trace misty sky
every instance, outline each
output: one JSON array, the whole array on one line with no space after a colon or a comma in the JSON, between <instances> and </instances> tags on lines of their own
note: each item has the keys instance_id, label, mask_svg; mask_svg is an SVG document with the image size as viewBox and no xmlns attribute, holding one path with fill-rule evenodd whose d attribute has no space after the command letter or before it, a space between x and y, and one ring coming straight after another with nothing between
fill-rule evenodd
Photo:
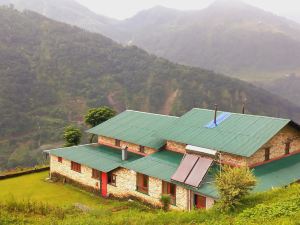
<instances>
[{"instance_id":1,"label":"misty sky","mask_svg":"<svg viewBox=\"0 0 300 225\"><path fill-rule=\"evenodd\" d=\"M182 10L201 9L207 6L215 0L76 0L86 6L93 11L99 14L107 16L114 18L122 19L127 18L132 16L141 10L150 8L154 6L159 5ZM250 4L279 15L291 15L295 16L300 15L300 0L243 0Z\"/></svg>"}]
</instances>

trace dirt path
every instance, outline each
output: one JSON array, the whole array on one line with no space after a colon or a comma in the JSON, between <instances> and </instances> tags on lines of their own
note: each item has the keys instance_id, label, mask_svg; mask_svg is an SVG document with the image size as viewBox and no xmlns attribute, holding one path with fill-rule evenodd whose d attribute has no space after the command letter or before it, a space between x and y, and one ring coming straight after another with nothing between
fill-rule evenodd
<instances>
[{"instance_id":1,"label":"dirt path","mask_svg":"<svg viewBox=\"0 0 300 225\"><path fill-rule=\"evenodd\" d=\"M165 102L161 111L161 113L166 115L170 114L174 103L178 95L179 91L179 89L174 90L176 91L170 92L170 93Z\"/></svg>"}]
</instances>

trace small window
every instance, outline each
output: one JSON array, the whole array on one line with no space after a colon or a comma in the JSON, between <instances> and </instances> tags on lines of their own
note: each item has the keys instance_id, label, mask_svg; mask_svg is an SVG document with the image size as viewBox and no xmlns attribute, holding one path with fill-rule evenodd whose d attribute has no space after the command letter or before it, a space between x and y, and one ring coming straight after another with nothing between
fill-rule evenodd
<instances>
[{"instance_id":1,"label":"small window","mask_svg":"<svg viewBox=\"0 0 300 225\"><path fill-rule=\"evenodd\" d=\"M72 161L71 164L71 170L81 173L81 164L79 164L77 163Z\"/></svg>"},{"instance_id":2,"label":"small window","mask_svg":"<svg viewBox=\"0 0 300 225\"><path fill-rule=\"evenodd\" d=\"M285 144L285 153L286 155L290 154L290 150L291 144L292 143L288 142Z\"/></svg>"},{"instance_id":3,"label":"small window","mask_svg":"<svg viewBox=\"0 0 300 225\"><path fill-rule=\"evenodd\" d=\"M101 176L101 172L95 169L92 169L92 178L99 180Z\"/></svg>"},{"instance_id":4,"label":"small window","mask_svg":"<svg viewBox=\"0 0 300 225\"><path fill-rule=\"evenodd\" d=\"M115 139L115 146L120 147L121 145L121 141L117 139Z\"/></svg>"},{"instance_id":5,"label":"small window","mask_svg":"<svg viewBox=\"0 0 300 225\"><path fill-rule=\"evenodd\" d=\"M162 184L162 194L164 195L168 195L170 196L171 204L176 205L176 185L174 184L163 181Z\"/></svg>"},{"instance_id":6,"label":"small window","mask_svg":"<svg viewBox=\"0 0 300 225\"><path fill-rule=\"evenodd\" d=\"M62 157L58 157L58 162L61 163L62 163Z\"/></svg>"},{"instance_id":7,"label":"small window","mask_svg":"<svg viewBox=\"0 0 300 225\"><path fill-rule=\"evenodd\" d=\"M109 174L108 172L108 184L115 186L116 186L116 175L110 172Z\"/></svg>"},{"instance_id":8,"label":"small window","mask_svg":"<svg viewBox=\"0 0 300 225\"><path fill-rule=\"evenodd\" d=\"M145 147L140 145L139 148L139 152L144 153L145 153Z\"/></svg>"},{"instance_id":9,"label":"small window","mask_svg":"<svg viewBox=\"0 0 300 225\"><path fill-rule=\"evenodd\" d=\"M148 176L143 174L137 173L137 191L147 194L148 194L149 178Z\"/></svg>"},{"instance_id":10,"label":"small window","mask_svg":"<svg viewBox=\"0 0 300 225\"><path fill-rule=\"evenodd\" d=\"M265 161L271 160L270 159L270 147L269 147L265 149Z\"/></svg>"}]
</instances>

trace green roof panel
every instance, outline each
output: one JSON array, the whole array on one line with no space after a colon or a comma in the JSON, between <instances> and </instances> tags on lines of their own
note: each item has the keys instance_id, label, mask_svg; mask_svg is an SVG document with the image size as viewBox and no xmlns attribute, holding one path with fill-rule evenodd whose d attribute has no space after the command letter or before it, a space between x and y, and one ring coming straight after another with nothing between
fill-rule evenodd
<instances>
[{"instance_id":1,"label":"green roof panel","mask_svg":"<svg viewBox=\"0 0 300 225\"><path fill-rule=\"evenodd\" d=\"M123 112L111 119L87 131L89 133L105 136L129 142L153 148L158 149L165 145L165 141L162 137L158 135L158 131L169 126L173 122L178 118L176 117L156 114L140 112L128 110Z\"/></svg>"},{"instance_id":2,"label":"green roof panel","mask_svg":"<svg viewBox=\"0 0 300 225\"><path fill-rule=\"evenodd\" d=\"M291 122L291 120L285 119L268 117L233 113L225 120L215 128L207 128L206 125L211 122L214 116L214 111L210 110L200 109L195 108L176 120L171 125L160 131L160 135L165 139L215 150L248 157L255 153L258 149L275 135L285 126ZM219 115L224 112L218 112Z\"/></svg>"},{"instance_id":3,"label":"green roof panel","mask_svg":"<svg viewBox=\"0 0 300 225\"><path fill-rule=\"evenodd\" d=\"M73 161L104 172L108 172L117 168L125 165L129 163L142 157L142 156L129 152L128 153L128 160L122 162L122 154L121 150L112 148L105 146L97 144L92 144L90 145L74 146L72 147L56 149L49 151L50 155L54 155L68 160Z\"/></svg>"}]
</instances>

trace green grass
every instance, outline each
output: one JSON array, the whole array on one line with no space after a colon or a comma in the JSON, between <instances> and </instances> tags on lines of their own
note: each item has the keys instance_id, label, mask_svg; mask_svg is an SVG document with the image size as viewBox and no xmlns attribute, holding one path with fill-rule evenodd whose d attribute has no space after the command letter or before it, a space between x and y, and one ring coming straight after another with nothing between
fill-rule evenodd
<instances>
[{"instance_id":1,"label":"green grass","mask_svg":"<svg viewBox=\"0 0 300 225\"><path fill-rule=\"evenodd\" d=\"M65 185L58 183L50 183L44 180L48 175L47 171L39 173L32 174L0 181L0 225L13 224L68 224L72 225L76 224L131 224L135 225L146 224L224 224L259 224L263 225L292 224L300 224L300 185L294 185L285 189L277 189L264 193L252 195L246 198L243 205L235 212L227 213L220 213L215 209L204 211L181 212L177 211L166 212L156 209L152 209L140 203L136 202L121 201L106 199L91 194L69 185ZM90 209L88 212L82 211L73 206L76 204L80 204Z\"/></svg>"}]
</instances>

